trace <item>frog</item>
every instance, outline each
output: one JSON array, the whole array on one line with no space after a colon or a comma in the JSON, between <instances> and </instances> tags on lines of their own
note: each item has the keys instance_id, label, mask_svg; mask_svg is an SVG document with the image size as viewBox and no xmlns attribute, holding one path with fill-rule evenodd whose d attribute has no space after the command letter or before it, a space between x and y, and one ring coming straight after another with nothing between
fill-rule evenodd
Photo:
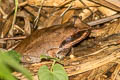
<instances>
[{"instance_id":1,"label":"frog","mask_svg":"<svg viewBox=\"0 0 120 80\"><path fill-rule=\"evenodd\" d=\"M45 55L53 57L57 57L61 59L65 57L66 55L70 53L72 46L73 46L78 43L85 39L89 34L90 32L90 26L80 20L80 18L76 17L77 18L73 17L65 23L64 24L56 25L49 27L37 30L32 33L32 34L22 41L20 43L14 50L21 54L22 55L21 62L30 63L37 63L41 61L40 57L41 55Z\"/></svg>"}]
</instances>

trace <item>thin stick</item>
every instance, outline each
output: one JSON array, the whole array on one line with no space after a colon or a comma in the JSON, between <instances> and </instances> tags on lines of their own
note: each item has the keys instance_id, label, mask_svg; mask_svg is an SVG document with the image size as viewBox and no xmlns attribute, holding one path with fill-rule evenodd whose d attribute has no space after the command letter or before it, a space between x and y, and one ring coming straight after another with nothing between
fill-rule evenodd
<instances>
[{"instance_id":1,"label":"thin stick","mask_svg":"<svg viewBox=\"0 0 120 80\"><path fill-rule=\"evenodd\" d=\"M111 16L101 19L94 21L93 21L86 23L90 26L95 26L96 25L105 23L117 18L120 18L120 14L116 14L116 15Z\"/></svg>"},{"instance_id":2,"label":"thin stick","mask_svg":"<svg viewBox=\"0 0 120 80\"><path fill-rule=\"evenodd\" d=\"M8 40L14 40L25 39L27 37L25 36L19 36L21 37L17 37L5 38L0 38L0 41L3 40L1 41L5 40L3 41Z\"/></svg>"},{"instance_id":3,"label":"thin stick","mask_svg":"<svg viewBox=\"0 0 120 80\"><path fill-rule=\"evenodd\" d=\"M62 17L72 6L73 0L70 5L68 7L60 16Z\"/></svg>"},{"instance_id":4,"label":"thin stick","mask_svg":"<svg viewBox=\"0 0 120 80\"><path fill-rule=\"evenodd\" d=\"M44 0L41 1L41 6L40 6L38 11L38 15L34 21L35 23L34 28L37 29L37 25L39 20L41 9L42 11L42 5L43 7Z\"/></svg>"},{"instance_id":5,"label":"thin stick","mask_svg":"<svg viewBox=\"0 0 120 80\"><path fill-rule=\"evenodd\" d=\"M93 11L83 2L85 1L79 0L85 7L86 8L93 14Z\"/></svg>"}]
</instances>

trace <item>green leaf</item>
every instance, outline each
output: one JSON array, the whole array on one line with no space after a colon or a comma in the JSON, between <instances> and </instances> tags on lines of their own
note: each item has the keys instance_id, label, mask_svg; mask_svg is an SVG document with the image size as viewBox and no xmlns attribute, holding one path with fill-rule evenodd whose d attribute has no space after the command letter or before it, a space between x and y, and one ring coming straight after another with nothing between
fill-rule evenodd
<instances>
[{"instance_id":1,"label":"green leaf","mask_svg":"<svg viewBox=\"0 0 120 80\"><path fill-rule=\"evenodd\" d=\"M54 60L58 62L60 62L60 59L51 57L49 56L44 55L40 55L40 59L42 60L43 59L50 60Z\"/></svg>"},{"instance_id":2,"label":"green leaf","mask_svg":"<svg viewBox=\"0 0 120 80\"><path fill-rule=\"evenodd\" d=\"M58 80L68 80L68 76L62 65L58 64L55 64L53 67L53 71L54 75L58 78ZM61 79L59 79L59 78L60 78Z\"/></svg>"},{"instance_id":3,"label":"green leaf","mask_svg":"<svg viewBox=\"0 0 120 80\"><path fill-rule=\"evenodd\" d=\"M12 76L11 72L9 68L6 68L8 67L4 65L6 64L2 63L1 59L0 61L0 79L5 80L16 80L14 76L13 78L13 74ZM0 58L1 58L1 57L0 56Z\"/></svg>"},{"instance_id":4,"label":"green leaf","mask_svg":"<svg viewBox=\"0 0 120 80\"><path fill-rule=\"evenodd\" d=\"M47 66L43 65L45 66L41 66L38 72L39 80L54 80L52 78L52 74L49 70Z\"/></svg>"},{"instance_id":5,"label":"green leaf","mask_svg":"<svg viewBox=\"0 0 120 80\"><path fill-rule=\"evenodd\" d=\"M43 59L50 59L52 57L44 55L40 55L40 59L42 60Z\"/></svg>"},{"instance_id":6,"label":"green leaf","mask_svg":"<svg viewBox=\"0 0 120 80\"><path fill-rule=\"evenodd\" d=\"M20 62L21 55L15 51L13 50L9 51L6 53L8 56L14 57L12 58L14 59L18 62Z\"/></svg>"},{"instance_id":7,"label":"green leaf","mask_svg":"<svg viewBox=\"0 0 120 80\"><path fill-rule=\"evenodd\" d=\"M68 80L68 78L67 74L64 69L60 64L55 64L53 67L53 72L50 71L47 66L43 65L45 66L40 67L39 71L38 72L39 80Z\"/></svg>"},{"instance_id":8,"label":"green leaf","mask_svg":"<svg viewBox=\"0 0 120 80\"><path fill-rule=\"evenodd\" d=\"M6 52L0 51L0 61L1 61L0 65L5 66L6 67L6 70L5 70L5 68L3 69L3 67L0 67L0 71L1 69L5 70L6 73L8 73L9 75L11 75L9 71L11 69L9 67L10 67L22 73L23 74L30 80L32 80L31 74L24 68L13 57L10 56L8 56L8 53L6 54ZM5 77L6 76L7 77L7 75L3 73L4 76L2 76ZM13 80L12 78L11 80ZM2 75L2 72L1 72ZM7 70L7 71L6 70ZM9 73L8 72L9 72ZM0 75L1 76L1 75ZM6 79L7 80L7 79ZM9 79L8 80L9 80Z\"/></svg>"}]
</instances>

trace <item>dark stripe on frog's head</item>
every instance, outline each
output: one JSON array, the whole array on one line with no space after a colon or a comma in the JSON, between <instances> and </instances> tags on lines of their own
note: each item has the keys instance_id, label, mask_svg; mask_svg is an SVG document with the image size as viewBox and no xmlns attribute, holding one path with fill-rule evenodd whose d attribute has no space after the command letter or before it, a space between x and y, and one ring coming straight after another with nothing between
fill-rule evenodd
<instances>
[{"instance_id":1,"label":"dark stripe on frog's head","mask_svg":"<svg viewBox=\"0 0 120 80\"><path fill-rule=\"evenodd\" d=\"M70 42L74 41L82 36L83 34L86 30L82 30L84 31L80 31L68 37L64 40L62 42L59 47L61 48L65 45L70 43Z\"/></svg>"}]
</instances>

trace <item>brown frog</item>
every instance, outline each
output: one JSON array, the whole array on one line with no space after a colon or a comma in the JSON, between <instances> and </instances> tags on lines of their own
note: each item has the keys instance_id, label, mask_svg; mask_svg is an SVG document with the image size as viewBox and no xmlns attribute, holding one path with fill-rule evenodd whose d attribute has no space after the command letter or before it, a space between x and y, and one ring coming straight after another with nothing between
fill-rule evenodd
<instances>
[{"instance_id":1,"label":"brown frog","mask_svg":"<svg viewBox=\"0 0 120 80\"><path fill-rule=\"evenodd\" d=\"M17 52L21 53L23 57L22 58L22 62L32 63L39 62L40 62L40 55L42 54L54 57L55 56L60 57L58 58L62 58L68 53L69 53L71 47L76 44L80 42L82 40L89 35L89 31L90 27L86 24L82 22L81 22L79 18L74 18L74 17L67 22L63 24L59 25L57 25L46 28L38 30L37 30L32 34L21 42L15 49Z\"/></svg>"}]
</instances>

